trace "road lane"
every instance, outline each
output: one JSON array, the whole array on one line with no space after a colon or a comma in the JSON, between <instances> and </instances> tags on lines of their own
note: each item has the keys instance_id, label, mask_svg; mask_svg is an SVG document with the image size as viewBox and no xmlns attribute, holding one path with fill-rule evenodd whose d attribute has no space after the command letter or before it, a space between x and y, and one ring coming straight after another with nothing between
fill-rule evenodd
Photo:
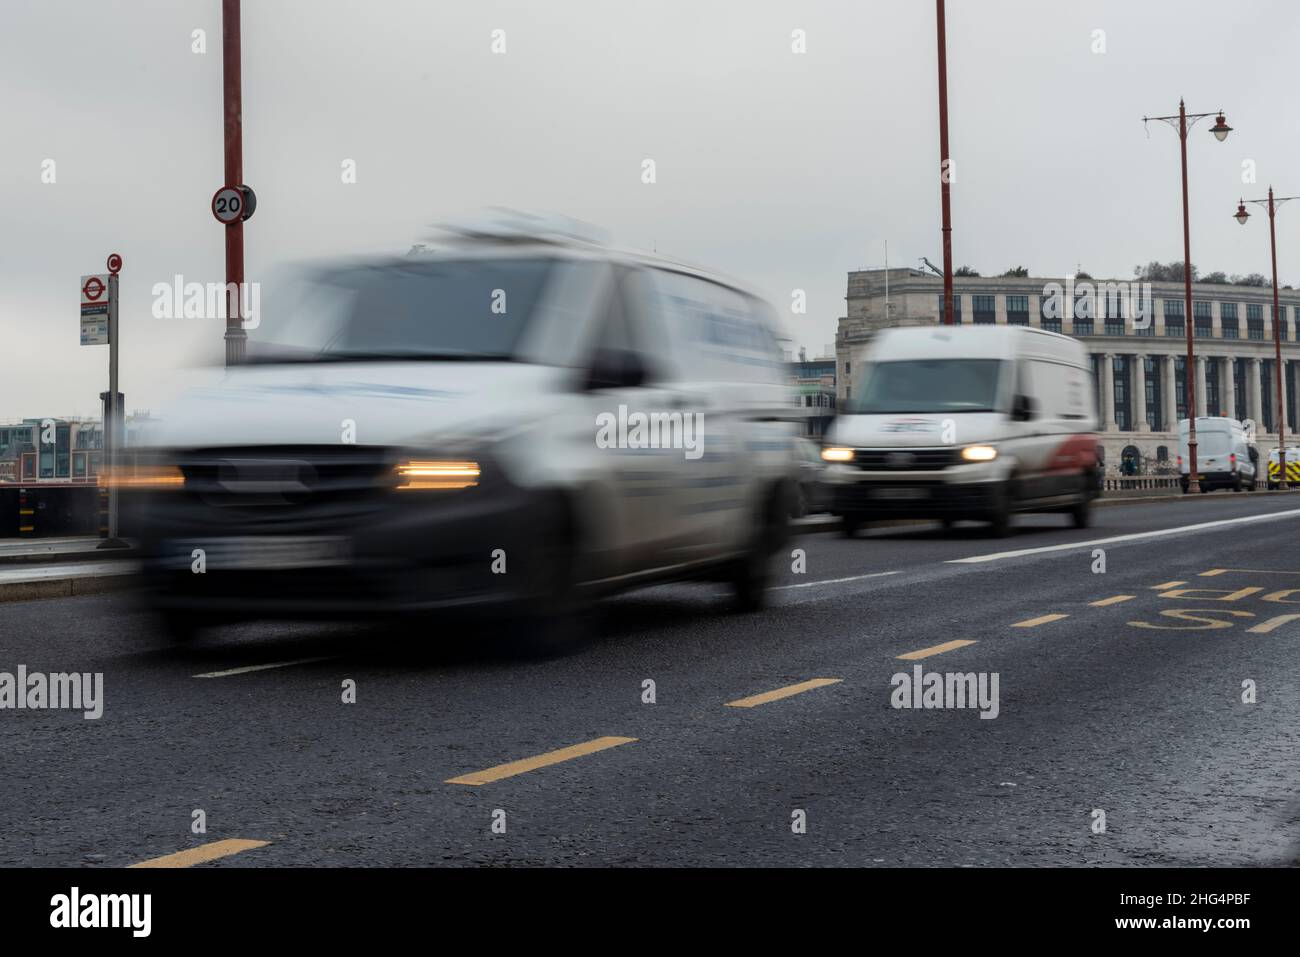
<instances>
[{"instance_id":1,"label":"road lane","mask_svg":"<svg viewBox=\"0 0 1300 957\"><path fill-rule=\"evenodd\" d=\"M1201 614L1205 600L1168 598L1172 576L1230 594L1267 583L1261 574L1212 569L1291 569L1296 520L1254 524L1249 537L1204 532L1112 546L1105 574L1094 574L1089 551L1044 553L981 566L944 564L985 542L963 533L948 541L923 528L854 540L812 535L791 543L841 579L859 562L891 562L898 574L776 593L771 610L754 615L728 616L708 586L659 588L605 603L598 640L574 657L522 662L502 647L443 641L438 627L392 630L347 626L240 625L193 649L166 650L150 622L121 595L20 603L4 608L7 668L104 670L108 705L100 722L53 712L0 713L0 767L13 797L0 811L0 863L126 864L227 837L259 836L270 846L203 866L333 863L884 863L1283 862L1296 856L1297 653L1300 624L1280 621L1267 634L1247 631L1291 611L1258 591L1209 607L1250 613L1248 618ZM890 677L913 666L897 657L957 640L970 643L919 663L929 670L998 671L1002 711L995 721L968 711L900 711L889 707ZM639 742L617 761L572 761L477 789L441 782L513 754L538 754L605 735L613 728ZM839 676L834 693L801 694L751 713L721 707L731 689L783 688L812 674ZM216 681L194 681L194 673L334 654L343 658ZM1038 630L1010 627L1039 607L1070 617ZM1109 834L1091 834L1089 813L1108 808ZM190 835L191 812L204 808L210 833ZM1258 682L1258 704L1240 704L1241 681ZM791 833L791 814L808 812L808 834ZM343 681L356 681L357 704L341 703ZM1116 592L1137 596L1122 604L1094 606ZM506 834L490 829L497 809L506 812ZM645 681L654 681L654 704L645 704ZM1026 535L1090 535L1055 529ZM1129 620L1178 630L1137 629Z\"/></svg>"}]
</instances>

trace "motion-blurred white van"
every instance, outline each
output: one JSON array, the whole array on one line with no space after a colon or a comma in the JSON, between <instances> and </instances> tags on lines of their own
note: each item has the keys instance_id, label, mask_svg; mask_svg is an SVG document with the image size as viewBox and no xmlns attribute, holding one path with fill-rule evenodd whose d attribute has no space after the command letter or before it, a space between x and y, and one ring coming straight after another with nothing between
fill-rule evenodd
<instances>
[{"instance_id":1,"label":"motion-blurred white van","mask_svg":"<svg viewBox=\"0 0 1300 957\"><path fill-rule=\"evenodd\" d=\"M165 415L164 426L122 480L135 503L123 512L123 533L140 539L150 599L179 638L226 618L327 618L463 608L525 607L533 620L563 635L573 608L591 596L665 580L716 579L731 583L741 609L761 604L772 558L785 538L798 478L791 396L771 308L735 284L693 267L507 221L461 231L436 248L390 258L332 264L310 271L298 297L270 301L248 344L248 363L230 369L219 387L195 392ZM205 573L191 572L201 552Z\"/></svg>"}]
</instances>

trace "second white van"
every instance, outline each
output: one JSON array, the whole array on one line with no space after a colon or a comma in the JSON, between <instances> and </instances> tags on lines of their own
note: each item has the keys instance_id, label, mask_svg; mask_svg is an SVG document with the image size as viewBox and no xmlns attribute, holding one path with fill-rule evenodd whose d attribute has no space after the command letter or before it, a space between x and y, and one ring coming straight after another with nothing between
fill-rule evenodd
<instances>
[{"instance_id":1,"label":"second white van","mask_svg":"<svg viewBox=\"0 0 1300 957\"><path fill-rule=\"evenodd\" d=\"M1069 337L1029 327L1006 326L938 327L891 328L878 334L865 369L846 400L847 413L836 418L824 446L825 479L832 489L833 508L850 536L867 520L896 517L940 519L946 527L961 519L987 521L996 535L1007 533L1012 514L1019 511L1055 511L1069 514L1077 528L1089 525L1091 503L1098 493L1095 393L1089 359L1082 344Z\"/></svg>"}]
</instances>

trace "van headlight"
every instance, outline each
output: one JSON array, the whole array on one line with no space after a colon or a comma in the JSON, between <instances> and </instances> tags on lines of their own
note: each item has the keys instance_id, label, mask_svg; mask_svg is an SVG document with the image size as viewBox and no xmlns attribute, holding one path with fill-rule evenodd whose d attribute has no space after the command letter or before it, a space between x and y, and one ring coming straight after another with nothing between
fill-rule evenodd
<instances>
[{"instance_id":1,"label":"van headlight","mask_svg":"<svg viewBox=\"0 0 1300 957\"><path fill-rule=\"evenodd\" d=\"M963 460L970 462L986 462L994 460L997 456L997 449L989 445L972 445L964 448L961 453Z\"/></svg>"},{"instance_id":2,"label":"van headlight","mask_svg":"<svg viewBox=\"0 0 1300 957\"><path fill-rule=\"evenodd\" d=\"M178 466L170 462L142 457L123 456L116 468L105 466L100 474L99 485L105 488L144 490L166 490L183 488L186 479Z\"/></svg>"},{"instance_id":3,"label":"van headlight","mask_svg":"<svg viewBox=\"0 0 1300 957\"><path fill-rule=\"evenodd\" d=\"M850 448L836 447L829 447L821 449L821 457L823 461L836 463L851 462L854 457L854 450Z\"/></svg>"},{"instance_id":4,"label":"van headlight","mask_svg":"<svg viewBox=\"0 0 1300 957\"><path fill-rule=\"evenodd\" d=\"M407 459L399 462L395 468L397 479L396 490L442 490L457 489L478 486L482 470L476 461L432 459Z\"/></svg>"}]
</instances>

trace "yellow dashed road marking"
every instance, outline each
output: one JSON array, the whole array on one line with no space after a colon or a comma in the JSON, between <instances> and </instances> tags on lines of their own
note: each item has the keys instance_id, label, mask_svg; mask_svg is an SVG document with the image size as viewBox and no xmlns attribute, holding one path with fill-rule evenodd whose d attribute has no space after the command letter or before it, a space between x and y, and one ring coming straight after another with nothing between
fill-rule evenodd
<instances>
[{"instance_id":1,"label":"yellow dashed road marking","mask_svg":"<svg viewBox=\"0 0 1300 957\"><path fill-rule=\"evenodd\" d=\"M1288 622L1300 619L1300 614L1289 614L1274 617L1260 623L1248 629L1246 633L1263 634L1268 633Z\"/></svg>"},{"instance_id":2,"label":"yellow dashed road marking","mask_svg":"<svg viewBox=\"0 0 1300 957\"><path fill-rule=\"evenodd\" d=\"M1163 590L1178 587L1187 584L1186 581L1171 581L1150 587L1154 590Z\"/></svg>"},{"instance_id":3,"label":"yellow dashed road marking","mask_svg":"<svg viewBox=\"0 0 1300 957\"><path fill-rule=\"evenodd\" d=\"M500 765L480 771L447 779L446 784L483 785L618 746L635 742L636 738L605 736L593 740Z\"/></svg>"},{"instance_id":4,"label":"yellow dashed road marking","mask_svg":"<svg viewBox=\"0 0 1300 957\"><path fill-rule=\"evenodd\" d=\"M1044 624L1049 623L1069 617L1068 614L1055 613L1034 618L1015 623L1011 627L1024 628L1035 627Z\"/></svg>"},{"instance_id":5,"label":"yellow dashed road marking","mask_svg":"<svg viewBox=\"0 0 1300 957\"><path fill-rule=\"evenodd\" d=\"M897 660L917 660L939 654L976 643L974 640L953 640L942 644L897 656Z\"/></svg>"},{"instance_id":6,"label":"yellow dashed road marking","mask_svg":"<svg viewBox=\"0 0 1300 957\"><path fill-rule=\"evenodd\" d=\"M1216 568L1199 573L1199 577L1215 577L1223 574L1229 569Z\"/></svg>"},{"instance_id":7,"label":"yellow dashed road marking","mask_svg":"<svg viewBox=\"0 0 1300 957\"><path fill-rule=\"evenodd\" d=\"M749 708L782 699L821 687L841 682L840 678L817 678L726 703L727 707Z\"/></svg>"},{"instance_id":8,"label":"yellow dashed road marking","mask_svg":"<svg viewBox=\"0 0 1300 957\"><path fill-rule=\"evenodd\" d=\"M268 841L237 839L227 839L205 844L183 851L147 860L131 865L132 868L185 868L250 850L268 846Z\"/></svg>"},{"instance_id":9,"label":"yellow dashed road marking","mask_svg":"<svg viewBox=\"0 0 1300 957\"><path fill-rule=\"evenodd\" d=\"M1129 600L1133 599L1137 596L1131 595L1117 595L1109 598L1096 601L1090 603L1090 607L1103 607L1123 602Z\"/></svg>"}]
</instances>

